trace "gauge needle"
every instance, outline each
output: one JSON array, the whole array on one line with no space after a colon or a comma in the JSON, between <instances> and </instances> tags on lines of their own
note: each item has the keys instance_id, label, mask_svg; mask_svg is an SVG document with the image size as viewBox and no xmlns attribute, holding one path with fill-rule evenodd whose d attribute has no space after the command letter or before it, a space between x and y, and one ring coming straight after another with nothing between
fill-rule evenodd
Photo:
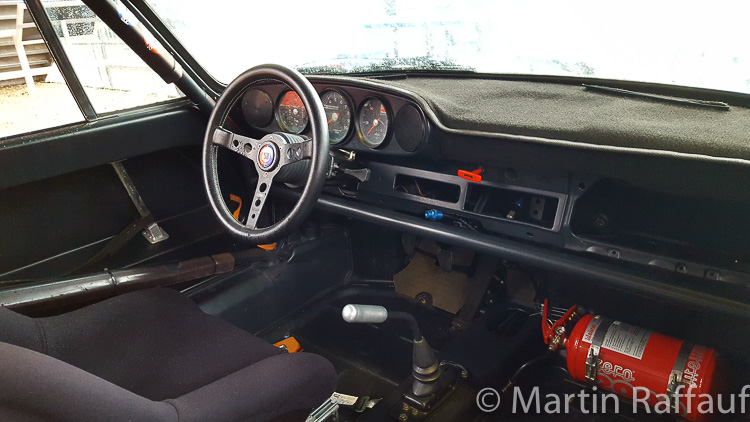
<instances>
[{"instance_id":1,"label":"gauge needle","mask_svg":"<svg viewBox=\"0 0 750 422\"><path fill-rule=\"evenodd\" d=\"M331 122L337 121L340 114L334 113L333 112L332 117L328 122L328 124L333 123Z\"/></svg>"},{"instance_id":2,"label":"gauge needle","mask_svg":"<svg viewBox=\"0 0 750 422\"><path fill-rule=\"evenodd\" d=\"M371 128L367 133L368 136L372 131L378 124L380 120L379 118L374 121L373 120L373 124Z\"/></svg>"}]
</instances>

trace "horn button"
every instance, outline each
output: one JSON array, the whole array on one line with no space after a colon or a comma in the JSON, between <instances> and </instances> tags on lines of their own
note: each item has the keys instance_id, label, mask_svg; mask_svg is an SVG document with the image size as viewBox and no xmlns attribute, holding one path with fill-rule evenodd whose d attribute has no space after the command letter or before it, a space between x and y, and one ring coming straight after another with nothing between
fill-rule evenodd
<instances>
[{"instance_id":1,"label":"horn button","mask_svg":"<svg viewBox=\"0 0 750 422\"><path fill-rule=\"evenodd\" d=\"M263 143L258 150L256 163L261 170L266 172L271 171L276 167L279 161L279 149L276 144L270 141L266 141L268 142Z\"/></svg>"}]
</instances>

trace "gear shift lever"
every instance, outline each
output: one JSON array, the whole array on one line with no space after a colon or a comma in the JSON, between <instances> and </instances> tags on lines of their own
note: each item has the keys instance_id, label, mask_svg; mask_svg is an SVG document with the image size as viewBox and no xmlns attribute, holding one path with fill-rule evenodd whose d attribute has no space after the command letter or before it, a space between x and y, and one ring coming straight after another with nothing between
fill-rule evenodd
<instances>
[{"instance_id":1,"label":"gear shift lever","mask_svg":"<svg viewBox=\"0 0 750 422\"><path fill-rule=\"evenodd\" d=\"M432 349L422 335L415 318L411 314L404 312L390 312L382 306L353 304L347 304L342 311L342 316L345 321L351 323L381 323L389 319L396 319L405 320L411 327L413 338L413 374L412 394L418 397L424 397L436 393L441 386L439 381L442 373L439 362Z\"/></svg>"}]
</instances>

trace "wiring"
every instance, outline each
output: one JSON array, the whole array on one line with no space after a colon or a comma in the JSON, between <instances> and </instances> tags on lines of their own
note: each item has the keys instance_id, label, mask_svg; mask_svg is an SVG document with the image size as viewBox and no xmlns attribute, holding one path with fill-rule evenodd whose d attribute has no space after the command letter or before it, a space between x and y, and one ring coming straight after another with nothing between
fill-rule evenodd
<instances>
[{"instance_id":1,"label":"wiring","mask_svg":"<svg viewBox=\"0 0 750 422\"><path fill-rule=\"evenodd\" d=\"M342 186L337 186L337 188L340 194L347 197L354 198L356 197L356 194L350 191L348 192L343 189Z\"/></svg>"},{"instance_id":2,"label":"wiring","mask_svg":"<svg viewBox=\"0 0 750 422\"><path fill-rule=\"evenodd\" d=\"M420 196L425 197L425 196L422 192L416 179L417 178L412 178L413 181L418 192Z\"/></svg>"}]
</instances>

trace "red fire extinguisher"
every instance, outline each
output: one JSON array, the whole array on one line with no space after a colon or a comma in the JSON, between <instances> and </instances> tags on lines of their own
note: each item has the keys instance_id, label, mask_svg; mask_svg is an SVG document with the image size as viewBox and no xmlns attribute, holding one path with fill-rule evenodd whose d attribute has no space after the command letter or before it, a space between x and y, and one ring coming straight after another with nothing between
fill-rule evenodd
<instances>
[{"instance_id":1,"label":"red fire extinguisher","mask_svg":"<svg viewBox=\"0 0 750 422\"><path fill-rule=\"evenodd\" d=\"M653 406L668 404L672 413L676 413L691 421L702 421L710 414L699 411L702 401L710 400L707 396L715 397L714 373L716 366L716 355L714 350L621 322L590 314L581 318L567 336L565 324L572 319L577 309L573 306L558 320L550 325L547 318L548 304L545 299L542 322L544 340L551 350L565 349L568 369L574 379L628 398L648 403Z\"/></svg>"}]
</instances>

